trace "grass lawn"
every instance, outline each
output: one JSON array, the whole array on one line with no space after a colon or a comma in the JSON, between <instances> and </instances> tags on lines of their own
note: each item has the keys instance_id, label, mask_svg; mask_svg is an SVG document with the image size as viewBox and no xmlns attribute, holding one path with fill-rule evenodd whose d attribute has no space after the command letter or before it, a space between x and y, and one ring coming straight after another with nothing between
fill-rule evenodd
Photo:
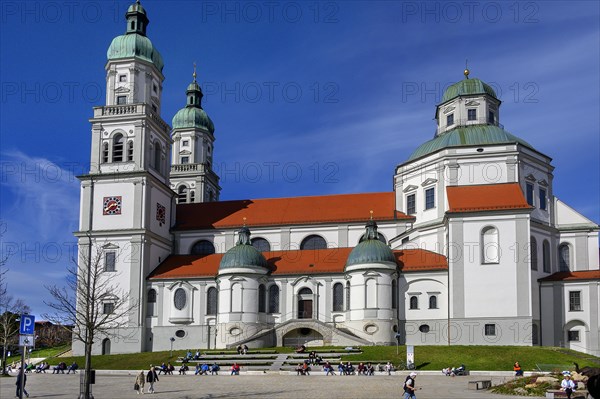
<instances>
[{"instance_id":1,"label":"grass lawn","mask_svg":"<svg viewBox=\"0 0 600 399\"><path fill-rule=\"evenodd\" d=\"M35 349L31 352L31 356L28 355L27 357L36 358L45 358L52 357L69 350L71 345L65 345L54 347L49 348ZM9 364L13 362L21 362L21 355L7 357L7 363Z\"/></svg>"},{"instance_id":2,"label":"grass lawn","mask_svg":"<svg viewBox=\"0 0 600 399\"><path fill-rule=\"evenodd\" d=\"M582 367L587 365L594 366L591 362L584 360L579 352L560 350L550 347L482 346L415 346L415 359L418 370L440 370L445 367L465 364L469 370L512 371L512 367L515 361L519 361L524 371L531 371L536 370L536 364L549 364L572 365L574 360ZM147 369L150 364L159 365L163 362L171 362L177 369L179 364L177 360L185 355L186 351L173 351L172 357L169 350L161 352L146 352L134 354L110 355L101 355L93 356L92 364L95 369L119 369L128 370ZM354 362L369 361L377 363L391 361L395 364L405 361L406 347L401 345L398 349L400 354L396 356L396 346L367 346L361 348L364 353L343 355L341 360ZM63 361L69 364L74 360L83 368L84 362L84 357L49 358L50 365ZM322 353L331 351L346 352L342 347L314 347L307 350L315 350ZM282 353L294 353L292 348L279 347L281 348L265 348L260 350ZM230 351L211 350L203 353L208 355L237 353ZM253 356L250 350L249 357ZM582 355L588 358L592 356Z\"/></svg>"}]
</instances>

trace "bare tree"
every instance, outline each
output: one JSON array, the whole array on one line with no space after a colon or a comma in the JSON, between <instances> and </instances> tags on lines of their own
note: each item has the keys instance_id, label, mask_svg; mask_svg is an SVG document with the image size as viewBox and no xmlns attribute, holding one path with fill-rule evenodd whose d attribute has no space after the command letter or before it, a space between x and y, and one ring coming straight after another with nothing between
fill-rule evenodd
<instances>
[{"instance_id":1,"label":"bare tree","mask_svg":"<svg viewBox=\"0 0 600 399\"><path fill-rule=\"evenodd\" d=\"M106 272L103 261L104 257L104 249L101 245L92 244L91 238L88 251L80 251L79 258L79 263L69 267L66 287L45 286L53 299L45 303L53 312L42 315L49 321L64 326L72 326L73 340L83 343L85 350L85 367L84 386L79 398L87 399L91 397L90 384L92 347L97 337L115 337L122 336L120 331L129 324L129 316L139 306L137 302L129 297L129 293L117 285L115 281L119 274L115 272Z\"/></svg>"},{"instance_id":2,"label":"bare tree","mask_svg":"<svg viewBox=\"0 0 600 399\"><path fill-rule=\"evenodd\" d=\"M0 343L3 347L2 356L2 374L6 373L6 360L8 345L13 344L14 338L19 334L19 323L18 319L21 314L28 313L30 312L30 308L20 299L14 299L12 296L5 294L0 302Z\"/></svg>"}]
</instances>

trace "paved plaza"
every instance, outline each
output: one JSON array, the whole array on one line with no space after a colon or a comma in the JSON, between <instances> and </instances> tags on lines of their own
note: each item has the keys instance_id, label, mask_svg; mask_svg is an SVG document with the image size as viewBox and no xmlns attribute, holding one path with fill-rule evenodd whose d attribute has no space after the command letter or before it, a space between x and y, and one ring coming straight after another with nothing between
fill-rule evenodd
<instances>
[{"instance_id":1,"label":"paved plaza","mask_svg":"<svg viewBox=\"0 0 600 399\"><path fill-rule=\"evenodd\" d=\"M300 376L269 373L265 374L232 376L223 373L218 376L203 376L185 375L159 376L160 380L155 386L156 392L151 398L179 399L222 398L300 398L305 399L328 398L393 398L397 399L402 397L402 386L405 378L404 374L393 376L382 375L370 376L326 376L322 375ZM416 385L423 388L417 392L417 399L437 398L452 399L456 398L475 399L484 399L497 398L514 399L523 397L497 395L484 391L467 390L467 381L482 379L482 377L470 376L450 378L439 375L419 375ZM27 388L31 398L74 399L78 397L80 375L28 374ZM92 387L95 399L115 399L140 397L133 390L135 376L98 374L96 384ZM15 378L0 378L0 399L13 398L15 394ZM501 383L503 377L492 377L494 384Z\"/></svg>"}]
</instances>

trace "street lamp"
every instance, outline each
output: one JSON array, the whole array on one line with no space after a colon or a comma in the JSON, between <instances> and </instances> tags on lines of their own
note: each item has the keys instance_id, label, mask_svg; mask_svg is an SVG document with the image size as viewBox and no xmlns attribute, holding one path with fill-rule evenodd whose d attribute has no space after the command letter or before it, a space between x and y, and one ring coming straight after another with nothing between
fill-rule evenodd
<instances>
[{"instance_id":1,"label":"street lamp","mask_svg":"<svg viewBox=\"0 0 600 399\"><path fill-rule=\"evenodd\" d=\"M399 344L401 336L401 334L400 333L396 333L395 335L397 347L397 356L399 356Z\"/></svg>"},{"instance_id":2,"label":"street lamp","mask_svg":"<svg viewBox=\"0 0 600 399\"><path fill-rule=\"evenodd\" d=\"M174 336L173 338L172 336L170 339L170 356L172 359L173 343L175 340Z\"/></svg>"}]
</instances>

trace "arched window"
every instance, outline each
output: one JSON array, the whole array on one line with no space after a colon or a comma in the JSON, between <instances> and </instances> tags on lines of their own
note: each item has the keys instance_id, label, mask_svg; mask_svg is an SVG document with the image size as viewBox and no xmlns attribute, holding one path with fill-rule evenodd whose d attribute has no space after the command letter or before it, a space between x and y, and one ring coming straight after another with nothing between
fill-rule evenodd
<instances>
[{"instance_id":1,"label":"arched window","mask_svg":"<svg viewBox=\"0 0 600 399\"><path fill-rule=\"evenodd\" d=\"M570 269L570 248L568 244L564 243L559 246L559 263L560 271L569 271Z\"/></svg>"},{"instance_id":2,"label":"arched window","mask_svg":"<svg viewBox=\"0 0 600 399\"><path fill-rule=\"evenodd\" d=\"M210 287L207 291L207 305L206 314L209 315L216 315L217 313L217 289L214 287Z\"/></svg>"},{"instance_id":3,"label":"arched window","mask_svg":"<svg viewBox=\"0 0 600 399\"><path fill-rule=\"evenodd\" d=\"M186 306L187 300L187 296L185 291L183 288L179 288L175 291L174 296L174 305L177 310L181 310Z\"/></svg>"},{"instance_id":4,"label":"arched window","mask_svg":"<svg viewBox=\"0 0 600 399\"><path fill-rule=\"evenodd\" d=\"M155 140L154 147L154 169L160 173L162 173L161 164L161 160L162 150L160 142L156 141Z\"/></svg>"},{"instance_id":5,"label":"arched window","mask_svg":"<svg viewBox=\"0 0 600 399\"><path fill-rule=\"evenodd\" d=\"M343 285L340 283L335 283L333 287L333 311L335 312L339 311L343 311L344 297L343 299L344 290Z\"/></svg>"},{"instance_id":6,"label":"arched window","mask_svg":"<svg viewBox=\"0 0 600 399\"><path fill-rule=\"evenodd\" d=\"M258 237L256 238L251 239L251 243L258 251L263 252L269 252L270 250L270 244L267 240L263 238Z\"/></svg>"},{"instance_id":7,"label":"arched window","mask_svg":"<svg viewBox=\"0 0 600 399\"><path fill-rule=\"evenodd\" d=\"M108 163L109 161L109 146L107 142L106 141L103 145L102 156L102 162L104 163Z\"/></svg>"},{"instance_id":8,"label":"arched window","mask_svg":"<svg viewBox=\"0 0 600 399\"><path fill-rule=\"evenodd\" d=\"M151 288L148 292L147 301L149 303L156 303L157 297L157 295L156 290L152 289Z\"/></svg>"},{"instance_id":9,"label":"arched window","mask_svg":"<svg viewBox=\"0 0 600 399\"><path fill-rule=\"evenodd\" d=\"M349 280L348 282L347 280L345 289L346 293L345 298L346 296L346 305L345 307L347 311L350 310L350 298L351 288Z\"/></svg>"},{"instance_id":10,"label":"arched window","mask_svg":"<svg viewBox=\"0 0 600 399\"><path fill-rule=\"evenodd\" d=\"M429 297L429 309L437 309L437 296L433 295Z\"/></svg>"},{"instance_id":11,"label":"arched window","mask_svg":"<svg viewBox=\"0 0 600 399\"><path fill-rule=\"evenodd\" d=\"M275 284L274 284L269 287L269 313L279 313L279 287Z\"/></svg>"},{"instance_id":12,"label":"arched window","mask_svg":"<svg viewBox=\"0 0 600 399\"><path fill-rule=\"evenodd\" d=\"M230 301L231 305L231 311L234 312L242 312L242 285L239 283L234 283L231 287L231 297Z\"/></svg>"},{"instance_id":13,"label":"arched window","mask_svg":"<svg viewBox=\"0 0 600 399\"><path fill-rule=\"evenodd\" d=\"M178 203L187 203L187 198L188 190L187 186L183 185L179 187L178 192Z\"/></svg>"},{"instance_id":14,"label":"arched window","mask_svg":"<svg viewBox=\"0 0 600 399\"><path fill-rule=\"evenodd\" d=\"M548 241L544 239L543 246L543 260L542 258L543 265L543 271L547 273L551 273L550 249L550 245Z\"/></svg>"},{"instance_id":15,"label":"arched window","mask_svg":"<svg viewBox=\"0 0 600 399\"><path fill-rule=\"evenodd\" d=\"M483 229L481 233L482 257L482 263L499 263L499 247L498 230L494 227L489 226Z\"/></svg>"},{"instance_id":16,"label":"arched window","mask_svg":"<svg viewBox=\"0 0 600 399\"><path fill-rule=\"evenodd\" d=\"M538 256L537 245L537 241L534 237L530 237L530 255L531 269L537 271L538 269Z\"/></svg>"},{"instance_id":17,"label":"arched window","mask_svg":"<svg viewBox=\"0 0 600 399\"><path fill-rule=\"evenodd\" d=\"M259 285L258 294L258 312L263 313L267 312L266 311L266 289L265 287L263 284Z\"/></svg>"},{"instance_id":18,"label":"arched window","mask_svg":"<svg viewBox=\"0 0 600 399\"><path fill-rule=\"evenodd\" d=\"M325 249L327 248L327 244L324 238L318 235L311 235L307 237L301 242L300 249L303 250L308 250Z\"/></svg>"},{"instance_id":19,"label":"arched window","mask_svg":"<svg viewBox=\"0 0 600 399\"><path fill-rule=\"evenodd\" d=\"M122 162L123 160L124 138L122 134L116 134L113 138L113 143L112 162Z\"/></svg>"},{"instance_id":20,"label":"arched window","mask_svg":"<svg viewBox=\"0 0 600 399\"><path fill-rule=\"evenodd\" d=\"M298 295L312 295L313 292L312 291L310 288L304 287L298 293Z\"/></svg>"},{"instance_id":21,"label":"arched window","mask_svg":"<svg viewBox=\"0 0 600 399\"><path fill-rule=\"evenodd\" d=\"M386 244L387 244L387 242L385 238L382 234L378 232L378 240ZM364 241L365 239L365 234L363 234L360 239L359 242L359 243Z\"/></svg>"},{"instance_id":22,"label":"arched window","mask_svg":"<svg viewBox=\"0 0 600 399\"><path fill-rule=\"evenodd\" d=\"M418 309L418 297L416 296L411 296L409 302L410 309Z\"/></svg>"},{"instance_id":23,"label":"arched window","mask_svg":"<svg viewBox=\"0 0 600 399\"><path fill-rule=\"evenodd\" d=\"M365 300L366 308L377 308L377 298L376 281L374 278L366 279L365 286Z\"/></svg>"},{"instance_id":24,"label":"arched window","mask_svg":"<svg viewBox=\"0 0 600 399\"><path fill-rule=\"evenodd\" d=\"M397 286L397 282L394 278L394 280L392 280L392 309L397 309L398 307L398 295Z\"/></svg>"},{"instance_id":25,"label":"arched window","mask_svg":"<svg viewBox=\"0 0 600 399\"><path fill-rule=\"evenodd\" d=\"M130 140L127 145L127 161L133 161L133 142L134 141Z\"/></svg>"},{"instance_id":26,"label":"arched window","mask_svg":"<svg viewBox=\"0 0 600 399\"><path fill-rule=\"evenodd\" d=\"M102 349L101 351L102 355L109 355L111 352L111 343L110 339L106 338L102 341Z\"/></svg>"},{"instance_id":27,"label":"arched window","mask_svg":"<svg viewBox=\"0 0 600 399\"><path fill-rule=\"evenodd\" d=\"M207 255L214 254L215 252L215 248L212 242L205 240L201 240L196 242L193 246L191 250L191 254L194 255Z\"/></svg>"}]
</instances>

